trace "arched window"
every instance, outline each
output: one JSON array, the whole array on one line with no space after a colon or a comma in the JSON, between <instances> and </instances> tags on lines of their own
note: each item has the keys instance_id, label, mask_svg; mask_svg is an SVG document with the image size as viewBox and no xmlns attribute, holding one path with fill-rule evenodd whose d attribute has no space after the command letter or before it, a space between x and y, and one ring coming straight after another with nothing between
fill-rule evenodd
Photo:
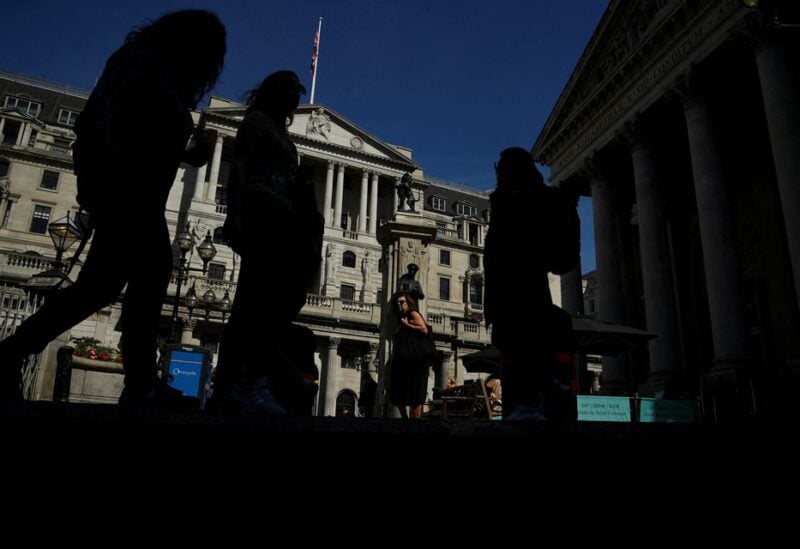
<instances>
[{"instance_id":1,"label":"arched window","mask_svg":"<svg viewBox=\"0 0 800 549\"><path fill-rule=\"evenodd\" d=\"M335 415L337 417L355 417L355 411L356 395L351 391L347 390L340 393L337 397Z\"/></svg>"},{"instance_id":2,"label":"arched window","mask_svg":"<svg viewBox=\"0 0 800 549\"><path fill-rule=\"evenodd\" d=\"M342 266L345 267L356 268L356 256L354 252L350 251L344 251L342 258Z\"/></svg>"}]
</instances>

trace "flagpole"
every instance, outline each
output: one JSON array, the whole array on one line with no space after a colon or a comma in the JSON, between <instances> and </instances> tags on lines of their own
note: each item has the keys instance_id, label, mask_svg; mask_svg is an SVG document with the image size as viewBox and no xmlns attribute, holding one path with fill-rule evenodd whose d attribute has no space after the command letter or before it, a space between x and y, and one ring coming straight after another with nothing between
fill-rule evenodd
<instances>
[{"instance_id":1,"label":"flagpole","mask_svg":"<svg viewBox=\"0 0 800 549\"><path fill-rule=\"evenodd\" d=\"M317 33L315 38L314 53L313 66L312 83L310 99L310 104L314 104L316 81L319 50L319 44L321 40L321 33L322 17L319 17Z\"/></svg>"}]
</instances>

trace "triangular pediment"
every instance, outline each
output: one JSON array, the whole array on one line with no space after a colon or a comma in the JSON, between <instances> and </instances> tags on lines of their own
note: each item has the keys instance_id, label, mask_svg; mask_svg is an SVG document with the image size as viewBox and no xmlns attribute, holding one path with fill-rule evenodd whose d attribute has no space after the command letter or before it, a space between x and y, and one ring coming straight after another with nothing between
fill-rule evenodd
<instances>
[{"instance_id":1,"label":"triangular pediment","mask_svg":"<svg viewBox=\"0 0 800 549\"><path fill-rule=\"evenodd\" d=\"M409 170L418 168L414 162L391 145L382 141L326 106L318 105L301 105L295 113L293 122L289 129L291 134L301 139L303 143L324 148L329 147L341 152L347 151L354 154L365 155L393 162L399 162L408 166Z\"/></svg>"},{"instance_id":2,"label":"triangular pediment","mask_svg":"<svg viewBox=\"0 0 800 549\"><path fill-rule=\"evenodd\" d=\"M412 172L420 167L410 158L406 149L396 147L379 139L324 105L300 105L293 115L293 121L289 128L290 135L296 144L324 151L329 151L338 156L362 156L375 161L383 161L394 165L399 169ZM236 128L245 115L246 106L228 101L214 98L209 108L202 110L205 116L216 123Z\"/></svg>"},{"instance_id":3,"label":"triangular pediment","mask_svg":"<svg viewBox=\"0 0 800 549\"><path fill-rule=\"evenodd\" d=\"M27 123L32 123L42 128L46 125L43 122L32 116L22 111L15 107L4 107L0 109L0 116L7 118L14 118Z\"/></svg>"},{"instance_id":4,"label":"triangular pediment","mask_svg":"<svg viewBox=\"0 0 800 549\"><path fill-rule=\"evenodd\" d=\"M612 0L606 10L561 94L534 146L534 154L538 160L547 163L546 149L554 138L577 118L587 115L586 109L595 97L620 84L620 79L634 77L630 70L625 70L632 60L637 59L643 47L669 20L672 15L686 0Z\"/></svg>"}]
</instances>

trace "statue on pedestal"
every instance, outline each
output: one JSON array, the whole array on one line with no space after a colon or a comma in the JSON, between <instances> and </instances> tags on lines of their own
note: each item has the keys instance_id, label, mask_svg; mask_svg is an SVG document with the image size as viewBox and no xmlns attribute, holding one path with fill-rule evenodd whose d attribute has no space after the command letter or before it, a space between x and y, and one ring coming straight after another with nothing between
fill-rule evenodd
<instances>
[{"instance_id":1,"label":"statue on pedestal","mask_svg":"<svg viewBox=\"0 0 800 549\"><path fill-rule=\"evenodd\" d=\"M416 211L414 206L416 201L411 188L412 177L407 171L402 177L396 189L399 201L398 206L398 210L407 211Z\"/></svg>"},{"instance_id":2,"label":"statue on pedestal","mask_svg":"<svg viewBox=\"0 0 800 549\"><path fill-rule=\"evenodd\" d=\"M397 293L408 293L412 297L419 302L421 300L425 298L420 282L415 279L416 274L420 268L414 263L407 264L407 273L401 276L398 282Z\"/></svg>"}]
</instances>

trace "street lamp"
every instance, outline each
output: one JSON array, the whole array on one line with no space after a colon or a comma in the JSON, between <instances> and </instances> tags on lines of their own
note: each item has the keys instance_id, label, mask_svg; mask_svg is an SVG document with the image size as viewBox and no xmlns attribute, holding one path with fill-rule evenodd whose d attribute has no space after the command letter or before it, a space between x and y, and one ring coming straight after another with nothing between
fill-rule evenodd
<instances>
[{"instance_id":1,"label":"street lamp","mask_svg":"<svg viewBox=\"0 0 800 549\"><path fill-rule=\"evenodd\" d=\"M211 235L209 230L201 243L197 245L197 251L203 263L202 269L189 266L186 256L189 251L194 247L194 237L190 230L190 226L187 222L185 229L176 236L176 243L180 252L180 259L178 265L176 279L177 284L171 319L173 325L177 324L178 314L182 284L188 277L188 273L192 271L200 271L205 275L208 263L216 254L216 248L214 247ZM192 293L194 294L192 298L195 306L197 297L193 287L187 295L187 300ZM187 307L193 309L187 301Z\"/></svg>"},{"instance_id":2,"label":"street lamp","mask_svg":"<svg viewBox=\"0 0 800 549\"><path fill-rule=\"evenodd\" d=\"M63 270L62 259L63 254L76 242L82 238L82 231L70 216L68 212L66 216L49 224L48 230L56 250L55 268Z\"/></svg>"}]
</instances>

